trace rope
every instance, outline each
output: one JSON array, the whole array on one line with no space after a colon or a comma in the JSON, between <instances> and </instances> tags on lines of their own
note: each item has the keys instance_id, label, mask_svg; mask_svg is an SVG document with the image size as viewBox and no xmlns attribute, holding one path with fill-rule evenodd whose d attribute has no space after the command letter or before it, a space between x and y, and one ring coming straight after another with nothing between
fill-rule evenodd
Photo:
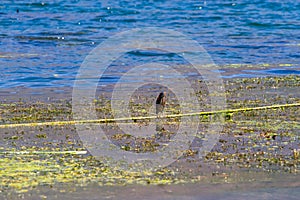
<instances>
[{"instance_id":1,"label":"rope","mask_svg":"<svg viewBox=\"0 0 300 200\"><path fill-rule=\"evenodd\" d=\"M139 117L117 118L103 119L81 120L58 121L48 122L38 122L30 123L8 124L2 124L0 125L0 129L3 128L25 127L46 126L54 126L71 125L89 123L108 123L122 121L136 120L155 119L158 117L156 116L144 116ZM280 108L291 107L295 107L300 106L300 103L295 103L291 104L287 104L275 105L256 107L233 109L215 111L199 112L194 113L176 114L167 115L160 117L163 118L174 118L188 116L198 116L209 115L225 113L230 113L241 112L257 110L271 109Z\"/></svg>"}]
</instances>

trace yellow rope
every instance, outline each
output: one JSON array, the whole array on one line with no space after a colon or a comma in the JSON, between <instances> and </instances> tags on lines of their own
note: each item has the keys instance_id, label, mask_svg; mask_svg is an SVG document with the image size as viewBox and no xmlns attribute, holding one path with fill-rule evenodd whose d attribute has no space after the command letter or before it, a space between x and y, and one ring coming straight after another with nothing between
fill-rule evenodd
<instances>
[{"instance_id":1,"label":"yellow rope","mask_svg":"<svg viewBox=\"0 0 300 200\"><path fill-rule=\"evenodd\" d=\"M42 122L26 123L12 124L2 124L0 125L0 129L3 128L26 127L43 126L47 125L50 126L70 125L88 123L105 123L121 121L136 120L152 119L156 119L158 117L156 116L145 116L143 117L139 117L117 118L104 119L82 120L74 120L64 121ZM210 115L224 113L229 113L240 112L256 110L271 109L289 107L293 107L300 106L300 103L292 103L294 104L289 104L273 105L269 106L253 107L246 108L232 109L215 111L199 112L194 113L176 114L167 115L160 117L163 118L174 118L186 116L193 116Z\"/></svg>"}]
</instances>

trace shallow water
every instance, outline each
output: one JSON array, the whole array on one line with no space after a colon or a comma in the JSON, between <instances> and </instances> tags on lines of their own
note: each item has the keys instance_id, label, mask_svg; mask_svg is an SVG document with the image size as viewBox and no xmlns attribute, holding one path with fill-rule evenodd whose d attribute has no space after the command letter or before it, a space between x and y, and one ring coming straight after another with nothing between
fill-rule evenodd
<instances>
[{"instance_id":1,"label":"shallow water","mask_svg":"<svg viewBox=\"0 0 300 200\"><path fill-rule=\"evenodd\" d=\"M256 182L240 183L202 183L170 185L138 185L116 186L99 186L96 184L90 184L87 186L77 187L79 186L66 186L66 185L59 187L55 186L51 189L47 186L37 188L29 193L11 194L6 197L14 198L19 197L27 199L49 198L52 199L64 199L68 200L75 199L122 199L126 200L145 199L155 199L172 200L176 199L185 200L213 200L217 199L232 200L238 199L251 200L263 199L266 200L283 200L281 199L298 200L300 193L299 183L295 177L288 182L284 177L273 175L272 178L273 181L262 181L258 179ZM287 177L294 176L292 175L287 175Z\"/></svg>"},{"instance_id":2,"label":"shallow water","mask_svg":"<svg viewBox=\"0 0 300 200\"><path fill-rule=\"evenodd\" d=\"M223 75L222 78L249 78L256 77L273 76L288 75L292 74L296 75L300 75L300 71L292 68L282 67L280 68L275 68L263 69L257 70L259 69L254 70L246 69L242 69L239 71L234 72L236 73L232 73L229 75Z\"/></svg>"},{"instance_id":3,"label":"shallow water","mask_svg":"<svg viewBox=\"0 0 300 200\"><path fill-rule=\"evenodd\" d=\"M240 74L233 74L232 77L246 77L287 74L299 74L300 48L300 2L290 0L282 2L278 1L264 1L260 0L252 1L245 0L241 1L199 1L189 0L185 1L173 0L157 1L153 0L141 1L63 1L59 0L31 1L4 1L0 2L0 24L1 28L0 37L0 88L13 88L22 86L34 88L55 87L72 87L77 71L84 59L92 49L109 37L117 33L135 28L154 26L178 31L195 40L204 47L216 64L220 66L237 63L254 65L268 63L275 67L277 71L246 71ZM123 72L123 66L133 66L148 62L158 62L173 65L185 63L180 57L171 53L164 53L152 51L145 52L137 50L126 54L112 64L117 65L118 72ZM108 76L102 79L102 83L114 82L118 80ZM294 69L283 69L280 64L288 64Z\"/></svg>"}]
</instances>

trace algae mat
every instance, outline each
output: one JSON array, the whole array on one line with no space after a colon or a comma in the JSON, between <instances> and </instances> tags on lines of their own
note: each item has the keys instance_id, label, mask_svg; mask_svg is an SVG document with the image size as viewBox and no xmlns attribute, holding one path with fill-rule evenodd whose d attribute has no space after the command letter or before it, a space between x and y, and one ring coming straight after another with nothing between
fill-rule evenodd
<instances>
[{"instance_id":1,"label":"algae mat","mask_svg":"<svg viewBox=\"0 0 300 200\"><path fill-rule=\"evenodd\" d=\"M155 171L132 172L119 170L94 158L82 144L74 125L68 124L57 126L50 125L9 127L1 128L0 133L1 138L0 161L0 185L1 195L12 198L25 196L34 193L40 195L39 198L48 198L45 194L50 191L49 195L53 197L54 193L64 194L70 192L80 191L80 188L115 187L141 187L145 185L149 187L173 187L184 184L233 184L255 183L263 181L276 182L278 176L289 177L286 182L299 183L300 146L299 137L300 133L299 112L299 105L290 107L279 107L271 109L251 110L225 114L225 125L218 141L212 150L202 159L197 158L197 146L202 143L201 130L215 119L204 116L200 118L200 127L196 139L182 157L168 167ZM296 76L241 79L233 79L225 82L227 105L228 109L236 109L283 104L295 104L300 103L300 78ZM71 103L69 99L52 102L37 101L33 102L19 100L0 103L0 116L1 124L9 124L63 121L72 120ZM173 137L178 127L179 119L171 118L165 121L167 129L161 133L162 138L152 137L136 141L129 135L123 134L116 129L114 123L101 123L112 141L126 151L143 152L156 150L163 140L167 140ZM140 97L131 104L133 116L146 116L155 94L155 90ZM98 118L110 118L110 99L104 95L100 95L95 101ZM180 114L180 108L176 99L171 97L166 109L169 114ZM203 109L206 112L206 94L199 80L198 96L201 100ZM143 127L150 123L149 119L135 121Z\"/></svg>"}]
</instances>

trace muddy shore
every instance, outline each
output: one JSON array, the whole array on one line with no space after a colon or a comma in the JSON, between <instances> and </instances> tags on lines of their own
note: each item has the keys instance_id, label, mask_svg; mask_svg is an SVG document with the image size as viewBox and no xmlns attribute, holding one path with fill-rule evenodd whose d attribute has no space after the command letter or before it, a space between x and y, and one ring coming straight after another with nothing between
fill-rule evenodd
<instances>
[{"instance_id":1,"label":"muddy shore","mask_svg":"<svg viewBox=\"0 0 300 200\"><path fill-rule=\"evenodd\" d=\"M200 195L199 185L203 184L212 189L217 184L221 194L230 189L244 184L246 188L256 183L261 186L266 182L270 183L268 188L281 186L274 183L280 180L289 188L299 188L300 152L300 123L299 106L291 107L230 113L225 116L225 122L217 143L210 152L200 159L197 152L205 137L207 126L212 123L211 118L201 117L197 137L179 159L170 165L154 172L150 170L143 173L138 173L127 171L121 171L106 164L95 158L83 144L74 125L63 125L53 126L45 125L21 127L5 127L0 130L1 143L0 156L1 177L0 186L1 195L12 198L25 196L30 199L65 196L71 200L72 194L81 195L87 193L95 195L90 199L99 197L99 191L105 191L109 187L106 197L122 198L113 188L120 187L125 191L146 191L132 193L138 197L147 194L153 187L159 197L167 199L172 197L189 194L191 198ZM45 90L40 90L41 94L35 89L36 95L31 96L32 92L25 89L20 89L16 99L15 94L2 96L0 107L0 125L8 124L31 123L50 121L64 121L73 120L71 98L72 90L67 88L61 89L52 89L45 95ZM300 103L300 77L288 76L257 78L231 79L225 80L226 102L227 109L235 109L247 107ZM174 137L180 121L176 118L163 121L165 130L161 132L162 137L137 138L121 132L114 123L100 124L112 142L123 150L138 153L155 151ZM133 116L146 116L150 114L150 108L159 88L149 89L148 93L137 93L131 106ZM94 103L96 108L98 118L107 118L111 117L109 93L99 90ZM209 111L207 91L202 81L195 81L194 85L203 111ZM166 114L180 113L180 107L174 95L170 94L169 102L166 108ZM133 122L142 127L153 123L153 120ZM207 193L205 200L209 199L211 194Z\"/></svg>"}]
</instances>

